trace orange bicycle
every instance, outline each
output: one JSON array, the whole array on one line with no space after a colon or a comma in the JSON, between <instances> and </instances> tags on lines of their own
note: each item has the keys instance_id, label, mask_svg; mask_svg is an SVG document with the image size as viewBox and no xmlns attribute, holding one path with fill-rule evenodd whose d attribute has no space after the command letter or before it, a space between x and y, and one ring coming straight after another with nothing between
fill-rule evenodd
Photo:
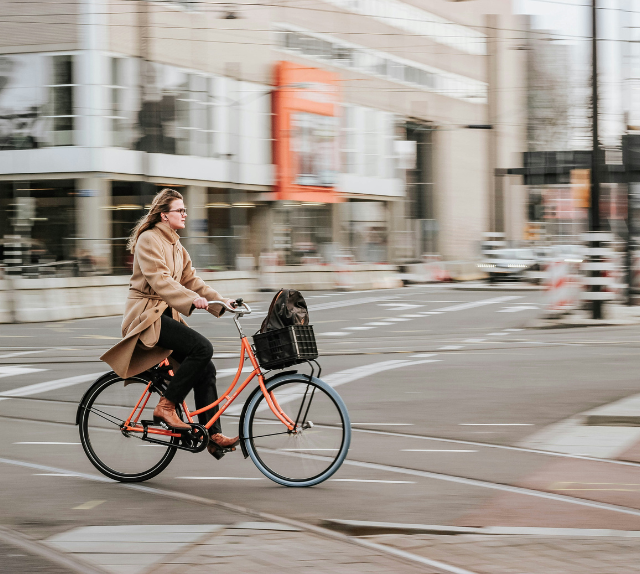
<instances>
[{"instance_id":1,"label":"orange bicycle","mask_svg":"<svg viewBox=\"0 0 640 574\"><path fill-rule=\"evenodd\" d=\"M291 487L313 486L332 476L342 464L348 452L351 436L350 419L344 402L333 388L319 378L321 371L318 364L318 378L312 364L299 349L294 333L289 341L290 348L284 360L272 360L279 352L282 359L282 348L260 349L257 356L240 327L240 318L251 313L251 308L239 298L235 309L221 301L210 301L224 306L232 314L241 339L239 367L232 383L218 400L199 410L190 411L185 401L177 407L178 415L190 425L190 431L176 432L161 423L154 423L152 413L156 400L151 400L154 394L161 395L173 375L167 360L150 370L125 380L112 372L103 375L86 391L79 405L76 418L83 448L92 464L104 475L121 482L140 482L155 477L169 465L178 450L196 453L205 449L209 438L208 428L223 414L256 376L259 384L248 397L239 415L240 445L245 458L250 457L261 472L276 483ZM312 369L310 374L299 373L295 370L284 371L265 378L266 372L275 363L281 366L307 362ZM220 411L205 425L194 423L194 416L218 405ZM238 385L246 357L253 368L245 381ZM287 328L293 333L297 326Z\"/></svg>"}]
</instances>

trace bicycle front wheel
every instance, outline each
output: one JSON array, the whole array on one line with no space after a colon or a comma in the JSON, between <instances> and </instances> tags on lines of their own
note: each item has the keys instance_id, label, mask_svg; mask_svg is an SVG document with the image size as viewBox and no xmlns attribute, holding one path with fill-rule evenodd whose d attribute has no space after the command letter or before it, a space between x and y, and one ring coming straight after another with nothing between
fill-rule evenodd
<instances>
[{"instance_id":1,"label":"bicycle front wheel","mask_svg":"<svg viewBox=\"0 0 640 574\"><path fill-rule=\"evenodd\" d=\"M90 391L82 409L79 427L81 443L90 461L104 475L121 482L140 482L154 477L167 467L175 455L176 449L172 445L178 442L179 438L151 435L160 439L166 440L166 444L156 444L141 440L143 433L122 431L120 427L127 419L134 407L142 397L141 405L145 405L138 420L152 420L152 413L158 398L152 391L145 392L148 381L135 378L124 380L114 375L114 378L96 382Z\"/></svg>"},{"instance_id":2,"label":"bicycle front wheel","mask_svg":"<svg viewBox=\"0 0 640 574\"><path fill-rule=\"evenodd\" d=\"M250 398L243 425L242 434L248 453L260 471L272 480L282 485L294 487L311 486L318 484L332 476L342 464L348 452L351 436L350 420L345 404L335 390L319 379L308 379L302 376L293 380L275 380L267 383L267 389L290 419L297 423L295 432L290 432L284 424L274 415L261 392L257 392Z\"/></svg>"}]
</instances>

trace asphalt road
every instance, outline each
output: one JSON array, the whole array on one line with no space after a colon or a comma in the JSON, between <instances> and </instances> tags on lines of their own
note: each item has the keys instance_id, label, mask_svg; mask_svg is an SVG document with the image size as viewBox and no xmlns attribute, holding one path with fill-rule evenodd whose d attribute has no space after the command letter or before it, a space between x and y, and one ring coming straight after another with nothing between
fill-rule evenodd
<instances>
[{"instance_id":1,"label":"asphalt road","mask_svg":"<svg viewBox=\"0 0 640 574\"><path fill-rule=\"evenodd\" d=\"M180 452L165 472L138 489L104 480L84 455L74 421L77 402L94 379L109 369L97 358L119 339L120 317L0 326L0 474L3 486L0 490L1 524L17 535L40 542L86 526L133 525L228 525L256 518L324 525L331 520L470 527L610 528L640 531L640 503L637 497L640 467L550 455L516 447L531 434L573 415L640 392L639 374L640 328L634 326L540 330L527 327L541 312L542 294L529 291L462 291L439 285L363 292L309 294L307 299L320 350L324 377L333 382L349 408L354 434L348 459L333 479L311 489L288 489L271 482L237 451L217 462L205 452L196 455ZM220 390L231 382L239 345L233 321L199 312L187 321L213 341ZM246 334L255 333L264 317L271 295L264 294L253 316L242 319ZM632 488L565 490L556 485L576 482L637 485ZM237 434L237 417L224 416L224 433ZM5 562L0 571L16 571ZM6 552L15 562L21 553Z\"/></svg>"}]
</instances>

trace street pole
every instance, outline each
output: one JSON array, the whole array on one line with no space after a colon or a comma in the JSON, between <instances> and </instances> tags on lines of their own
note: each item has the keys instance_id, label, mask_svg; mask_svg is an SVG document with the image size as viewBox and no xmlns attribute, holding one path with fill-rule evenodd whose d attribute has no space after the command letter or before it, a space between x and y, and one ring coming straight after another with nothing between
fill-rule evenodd
<instances>
[{"instance_id":1,"label":"street pole","mask_svg":"<svg viewBox=\"0 0 640 574\"><path fill-rule=\"evenodd\" d=\"M592 122L592 158L589 226L590 232L600 232L600 152L598 126L598 69L597 46L597 0L592 0L592 111L593 115ZM602 319L602 300L596 299L592 299L592 313L593 319ZM592 285L594 292L600 291L600 285ZM600 271L593 271L593 277L600 277ZM599 244L592 243L591 247L599 247Z\"/></svg>"}]
</instances>

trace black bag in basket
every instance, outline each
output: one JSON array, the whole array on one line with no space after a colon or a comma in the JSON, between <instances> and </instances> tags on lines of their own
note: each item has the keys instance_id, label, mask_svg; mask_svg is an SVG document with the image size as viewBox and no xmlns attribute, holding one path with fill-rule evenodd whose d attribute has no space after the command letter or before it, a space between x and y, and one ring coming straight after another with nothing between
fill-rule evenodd
<instances>
[{"instance_id":1,"label":"black bag in basket","mask_svg":"<svg viewBox=\"0 0 640 574\"><path fill-rule=\"evenodd\" d=\"M317 358L318 354L313 328L309 323L309 317L306 302L299 291L290 289L281 289L272 300L267 316L263 322L260 331L255 334L253 338L256 355L261 366L268 369L282 368Z\"/></svg>"},{"instance_id":2,"label":"black bag in basket","mask_svg":"<svg viewBox=\"0 0 640 574\"><path fill-rule=\"evenodd\" d=\"M293 325L309 325L309 318L307 306L305 299L299 291L291 289L281 289L275 296L272 301L267 315L260 328L260 333L284 328Z\"/></svg>"}]
</instances>

